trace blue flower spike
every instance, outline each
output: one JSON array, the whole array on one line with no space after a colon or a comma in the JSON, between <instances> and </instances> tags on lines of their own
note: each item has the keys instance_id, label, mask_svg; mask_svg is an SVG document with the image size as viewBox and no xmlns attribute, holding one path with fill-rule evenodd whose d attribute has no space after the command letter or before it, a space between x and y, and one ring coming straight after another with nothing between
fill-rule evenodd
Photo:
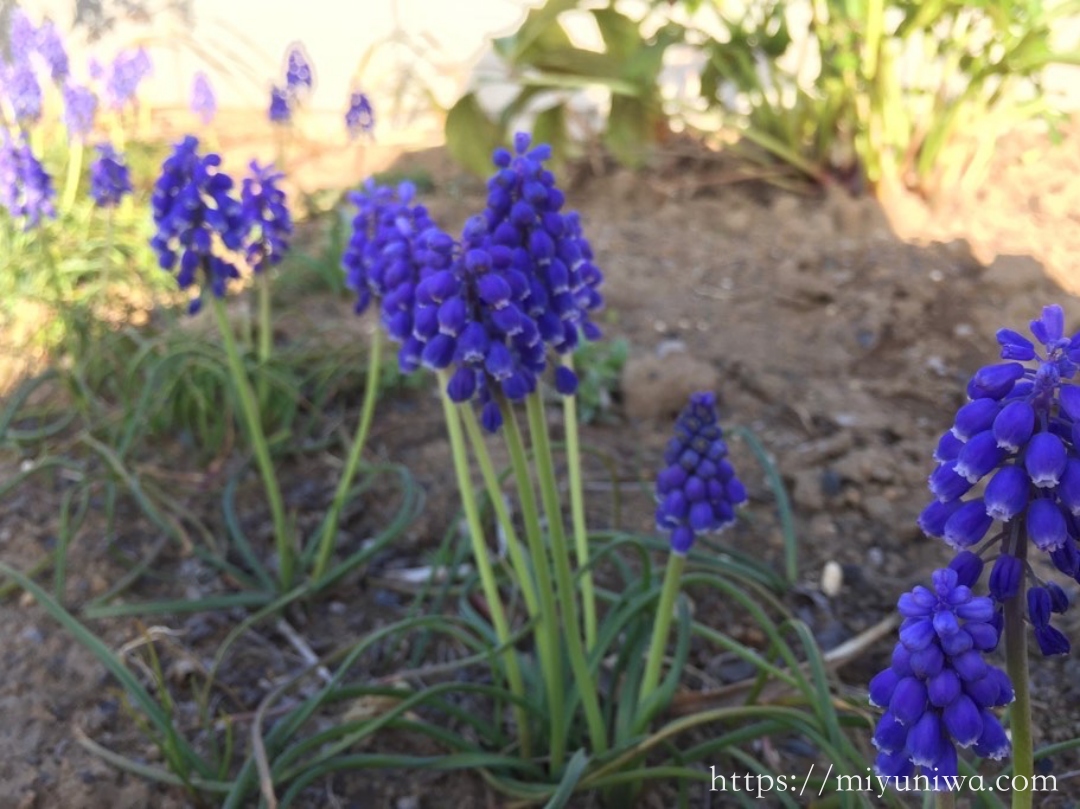
<instances>
[{"instance_id":1,"label":"blue flower spike","mask_svg":"<svg viewBox=\"0 0 1080 809\"><path fill-rule=\"evenodd\" d=\"M220 169L221 157L213 153L203 156L198 153L198 139L188 135L164 162L161 175L155 184L151 199L152 216L156 231L150 242L162 268L175 273L180 289L197 288L198 294L191 301L189 312L194 313L200 309L206 286L215 297L224 297L228 280L239 277L239 272L232 260L215 248L218 243L228 251L240 251L250 228L241 202L233 196L233 180Z\"/></svg>"},{"instance_id":2,"label":"blue flower spike","mask_svg":"<svg viewBox=\"0 0 1080 809\"><path fill-rule=\"evenodd\" d=\"M926 534L942 539L957 551L982 545L983 551L1000 546L989 577L990 595L1000 603L1017 596L1024 576L1032 576L1022 561L1027 556L1026 542L1047 554L1057 570L1080 582L1080 444L1080 386L1076 385L1080 362L1080 334L1066 337L1064 311L1052 304L1030 323L1031 339L1009 328L996 333L1002 362L979 368L967 386L970 401L958 410L951 429L940 438L934 455L938 465L927 481L935 500L920 514L919 525ZM1068 641L1041 619L1043 612L1034 612L1032 625L1043 654L1067 653ZM983 488L980 496L967 497L977 487ZM1067 608L1068 598L1055 602Z\"/></svg>"},{"instance_id":3,"label":"blue flower spike","mask_svg":"<svg viewBox=\"0 0 1080 809\"><path fill-rule=\"evenodd\" d=\"M978 756L1000 759L1010 753L1010 744L997 716L990 709L1010 704L1014 693L1006 672L984 661L983 655L998 646L999 632L994 624L995 606L991 598L973 595L970 588L981 575L983 564L976 555L962 551L948 568L934 571L931 588L919 586L899 598L898 608L903 618L891 665L872 679L869 688L871 704L884 709L872 739L879 752L874 766L880 778L891 779L914 775L921 767L934 789L949 789L943 778L957 776L957 748L972 748Z\"/></svg>"},{"instance_id":4,"label":"blue flower spike","mask_svg":"<svg viewBox=\"0 0 1080 809\"><path fill-rule=\"evenodd\" d=\"M746 503L747 493L728 459L728 452L719 423L715 397L712 392L699 392L692 395L689 403L676 420L674 436L669 442L664 455L665 468L658 474L655 490L657 500L656 523L658 529L670 533L672 551L683 556L688 553L698 534L720 532L735 522L737 508Z\"/></svg>"}]
</instances>

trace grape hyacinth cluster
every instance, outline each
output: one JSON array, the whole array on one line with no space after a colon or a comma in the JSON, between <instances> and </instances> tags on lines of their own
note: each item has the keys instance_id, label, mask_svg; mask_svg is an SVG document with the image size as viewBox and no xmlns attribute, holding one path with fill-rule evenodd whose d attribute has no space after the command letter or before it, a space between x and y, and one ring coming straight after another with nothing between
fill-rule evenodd
<instances>
[{"instance_id":1,"label":"grape hyacinth cluster","mask_svg":"<svg viewBox=\"0 0 1080 809\"><path fill-rule=\"evenodd\" d=\"M251 230L246 249L247 263L255 273L260 273L268 267L280 262L288 248L293 227L284 192L278 184L285 175L276 171L272 165L260 166L255 160L250 163L250 175L243 180L241 193L242 215Z\"/></svg>"},{"instance_id":2,"label":"grape hyacinth cluster","mask_svg":"<svg viewBox=\"0 0 1080 809\"><path fill-rule=\"evenodd\" d=\"M151 199L152 214L156 232L150 241L162 268L171 272L176 271L179 288L187 289L196 283L199 270L204 274L198 296L192 300L188 311L195 313L201 306L204 285L208 285L213 295L223 298L228 280L240 276L235 264L216 250L216 242L233 251L242 249L249 226L241 202L232 196L233 180L219 169L221 158L216 154L199 155L197 138L187 136L164 162L161 175L155 184Z\"/></svg>"},{"instance_id":3,"label":"grape hyacinth cluster","mask_svg":"<svg viewBox=\"0 0 1080 809\"><path fill-rule=\"evenodd\" d=\"M341 260L346 274L346 286L357 294L355 311L359 314L365 311L373 299L379 302L381 320L389 335L403 345L412 337L415 286L420 280L424 256L419 240L420 234L437 230L425 207L414 203L415 187L409 182L402 182L396 190L369 180L361 189L349 195L349 200L357 209L352 221L352 235ZM415 369L407 360L401 359L402 368Z\"/></svg>"},{"instance_id":4,"label":"grape hyacinth cluster","mask_svg":"<svg viewBox=\"0 0 1080 809\"><path fill-rule=\"evenodd\" d=\"M1080 581L1080 426L1080 387L1074 383L1080 361L1080 335L1064 336L1064 314L1060 306L1047 306L1030 327L1041 348L1018 332L1003 328L996 334L1004 362L980 368L967 386L970 401L958 410L952 429L941 437L934 455L939 464L928 481L935 499L920 515L919 524L926 534L942 539L956 550L971 548L985 539L996 521L1003 525L987 544L1001 544L989 578L990 593L997 602L1006 602L1018 593L1023 576L1034 577L1025 564L1028 541L1045 554L1064 576ZM1069 600L1057 584L1035 581L1029 616L1043 654L1068 653L1069 641L1049 624L1049 611L1064 612ZM986 479L981 495L964 497ZM1041 594L1054 593L1049 602ZM1054 610L1041 608L1050 602Z\"/></svg>"},{"instance_id":5,"label":"grape hyacinth cluster","mask_svg":"<svg viewBox=\"0 0 1080 809\"><path fill-rule=\"evenodd\" d=\"M345 117L346 128L350 138L354 139L362 135L371 135L375 125L374 112L370 100L364 92L353 92L350 96L349 104Z\"/></svg>"},{"instance_id":6,"label":"grape hyacinth cluster","mask_svg":"<svg viewBox=\"0 0 1080 809\"><path fill-rule=\"evenodd\" d=\"M0 82L6 100L16 121L23 125L35 123L40 119L42 111L43 92L38 78L62 84L67 78L70 71L69 59L58 31L51 21L46 20L36 28L26 13L16 5L9 20L8 53L10 58L0 68Z\"/></svg>"},{"instance_id":7,"label":"grape hyacinth cluster","mask_svg":"<svg viewBox=\"0 0 1080 809\"><path fill-rule=\"evenodd\" d=\"M314 88L314 73L305 51L300 43L293 43L287 51L285 60L284 81L271 86L268 118L272 123L287 124L291 121L293 112L296 106L311 94Z\"/></svg>"},{"instance_id":8,"label":"grape hyacinth cluster","mask_svg":"<svg viewBox=\"0 0 1080 809\"><path fill-rule=\"evenodd\" d=\"M689 403L679 415L674 428L675 435L669 442L664 455L665 468L658 475L655 489L657 501L656 524L658 529L670 533L671 550L683 556L688 553L698 534L718 532L734 523L736 509L747 501L747 493L728 458L728 450L719 424L715 396L712 392L699 392L692 395Z\"/></svg>"},{"instance_id":9,"label":"grape hyacinth cluster","mask_svg":"<svg viewBox=\"0 0 1080 809\"><path fill-rule=\"evenodd\" d=\"M1010 753L1010 742L999 720L990 709L1006 705L1013 701L1013 689L1006 672L986 662L983 655L997 647L1001 631L995 621L996 608L990 597L974 596L971 589L981 575L983 563L974 553L961 552L949 566L932 574L932 588L918 586L901 597L897 605L903 619L890 666L870 681L870 703L885 710L872 739L879 752L875 763L878 776L888 779L904 778L916 774L916 768L923 768L933 789L950 789L950 782L936 780L958 775L957 747L973 749L980 757L1000 759Z\"/></svg>"},{"instance_id":10,"label":"grape hyacinth cluster","mask_svg":"<svg viewBox=\"0 0 1080 809\"><path fill-rule=\"evenodd\" d=\"M63 116L69 137L73 141L84 141L92 131L98 102L95 94L89 88L68 82L63 89L64 112Z\"/></svg>"},{"instance_id":11,"label":"grape hyacinth cluster","mask_svg":"<svg viewBox=\"0 0 1080 809\"><path fill-rule=\"evenodd\" d=\"M0 202L14 219L23 219L23 230L29 230L38 226L43 218L55 218L56 212L53 201L55 196L51 178L34 154L24 133L14 137L5 130L0 129Z\"/></svg>"},{"instance_id":12,"label":"grape hyacinth cluster","mask_svg":"<svg viewBox=\"0 0 1080 809\"><path fill-rule=\"evenodd\" d=\"M97 145L97 157L90 167L90 195L99 208L112 208L117 206L125 195L130 194L133 190L128 167L119 153L108 143Z\"/></svg>"},{"instance_id":13,"label":"grape hyacinth cluster","mask_svg":"<svg viewBox=\"0 0 1080 809\"><path fill-rule=\"evenodd\" d=\"M139 84L152 73L153 67L149 56L145 49L141 47L137 49L129 49L119 52L107 70L99 71L105 85L105 95L112 110L120 110L135 99Z\"/></svg>"},{"instance_id":14,"label":"grape hyacinth cluster","mask_svg":"<svg viewBox=\"0 0 1080 809\"><path fill-rule=\"evenodd\" d=\"M213 119L217 110L216 99L208 77L204 72L200 71L195 74L193 81L190 108L200 119L204 126L208 125Z\"/></svg>"},{"instance_id":15,"label":"grape hyacinth cluster","mask_svg":"<svg viewBox=\"0 0 1080 809\"><path fill-rule=\"evenodd\" d=\"M590 319L590 315L601 308L603 301L598 289L603 277L594 263L591 248L583 236L579 216L576 212L563 213L564 195L556 185L554 176L543 164L551 155L550 146L543 145L530 149L529 135L519 133L514 140L515 154L503 149L495 150L494 161L497 171L488 182L487 204L484 215L492 244L510 250L512 269L525 275L530 284L523 304L525 313L535 321L545 344L559 354L571 352L579 345L581 335L590 340L600 337L600 330ZM563 379L564 387L577 388L569 369L563 369L569 376Z\"/></svg>"}]
</instances>

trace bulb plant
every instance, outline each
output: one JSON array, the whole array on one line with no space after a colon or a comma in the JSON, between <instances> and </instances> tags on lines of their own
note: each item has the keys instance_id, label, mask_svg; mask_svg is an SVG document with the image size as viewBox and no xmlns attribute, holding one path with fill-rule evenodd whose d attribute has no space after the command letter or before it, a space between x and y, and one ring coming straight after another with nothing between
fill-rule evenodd
<instances>
[{"instance_id":1,"label":"bulb plant","mask_svg":"<svg viewBox=\"0 0 1080 809\"><path fill-rule=\"evenodd\" d=\"M1063 309L1052 304L1029 324L1034 341L1007 327L997 332L1003 362L978 369L966 387L969 401L958 410L952 428L941 436L934 455L938 465L928 479L934 499L920 515L919 524L925 534L942 540L957 553L949 566L932 574L933 588L918 587L902 596L897 606L903 620L891 664L870 683L870 702L885 709L874 736L877 774L896 783L922 771L946 804L956 786L959 747L996 760L1013 755L1013 807L1032 806L1034 765L1027 623L1043 656L1069 653L1069 639L1049 621L1069 608L1069 599L1061 585L1037 572L1035 554L1045 554L1040 570L1050 568L1069 579L1080 580L1080 522L1080 390L1075 381L1080 361L1080 335L1065 336ZM1004 639L1005 671L986 660ZM1007 705L1011 740L993 709ZM988 596L973 595L988 564Z\"/></svg>"}]
</instances>

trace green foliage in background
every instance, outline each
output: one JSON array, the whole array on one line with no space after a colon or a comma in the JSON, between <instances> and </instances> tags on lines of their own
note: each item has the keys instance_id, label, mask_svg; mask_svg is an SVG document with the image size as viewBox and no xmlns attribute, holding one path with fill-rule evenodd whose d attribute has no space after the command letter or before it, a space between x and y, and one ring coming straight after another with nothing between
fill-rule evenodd
<instances>
[{"instance_id":1,"label":"green foliage in background","mask_svg":"<svg viewBox=\"0 0 1080 809\"><path fill-rule=\"evenodd\" d=\"M550 143L557 155L566 156L572 148L573 113L569 104L570 92L598 86L611 92L611 104L602 138L607 148L629 166L642 163L647 147L666 124L659 83L665 49L682 39L682 28L672 22L645 36L638 21L609 6L588 10L604 41L604 53L575 47L560 20L560 15L581 5L577 0L549 0L545 5L531 10L517 33L493 41L494 50L506 64L512 81L520 88L494 121L486 115L474 91L463 96L449 112L446 123L447 145L456 159L474 172L486 173L493 147L508 142L519 115L529 110L535 113L533 129L534 141Z\"/></svg>"},{"instance_id":2,"label":"green foliage in background","mask_svg":"<svg viewBox=\"0 0 1080 809\"><path fill-rule=\"evenodd\" d=\"M518 90L492 119L483 111L475 91L464 95L447 115L446 134L451 151L464 166L480 172L493 144L508 142L508 133L523 113L535 114L534 134L564 156L572 154L570 90L605 88L612 99L600 134L608 150L624 164L637 165L667 130L671 116L702 129L731 128L763 153L820 182L832 176L853 183L900 182L929 196L963 179L980 180L997 137L1018 123L1040 117L1053 121L1061 115L1041 87L1044 70L1054 64L1080 64L1080 44L1057 44L1054 31L1080 11L1076 0L1026 0L983 4L873 0L752 1L652 0L644 15L628 17L614 0L600 8L587 0L551 0L530 12L516 33L493 42ZM661 98L660 73L670 47L691 47L701 64L699 95L678 106ZM603 53L575 47L566 31L566 11L590 14L603 37Z\"/></svg>"}]
</instances>

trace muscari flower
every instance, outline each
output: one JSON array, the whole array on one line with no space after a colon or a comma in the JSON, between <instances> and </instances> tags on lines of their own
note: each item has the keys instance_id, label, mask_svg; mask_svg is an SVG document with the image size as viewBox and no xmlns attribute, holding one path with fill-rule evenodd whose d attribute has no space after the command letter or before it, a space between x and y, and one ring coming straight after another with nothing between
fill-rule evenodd
<instances>
[{"instance_id":1,"label":"muscari flower","mask_svg":"<svg viewBox=\"0 0 1080 809\"><path fill-rule=\"evenodd\" d=\"M139 84L152 73L152 64L146 51L141 47L135 50L125 50L118 53L105 75L106 93L111 108L119 110L135 98Z\"/></svg>"},{"instance_id":2,"label":"muscari flower","mask_svg":"<svg viewBox=\"0 0 1080 809\"><path fill-rule=\"evenodd\" d=\"M90 194L97 206L104 208L116 207L125 195L132 193L132 185L129 170L121 155L108 142L96 146L98 156L90 168Z\"/></svg>"},{"instance_id":3,"label":"muscari flower","mask_svg":"<svg viewBox=\"0 0 1080 809\"><path fill-rule=\"evenodd\" d=\"M684 555L688 552L698 534L720 531L734 523L736 509L748 500L745 488L734 472L718 421L715 397L711 392L699 392L692 395L689 403L676 420L674 437L669 441L664 458L665 468L658 474L655 491L657 500L656 519L657 529L671 532L671 547L673 552Z\"/></svg>"},{"instance_id":4,"label":"muscari flower","mask_svg":"<svg viewBox=\"0 0 1080 809\"><path fill-rule=\"evenodd\" d=\"M409 182L402 182L396 190L369 180L361 189L350 194L349 201L356 206L350 239L342 258L342 266L346 274L346 285L357 294L355 310L360 315L374 298L379 301L381 320L389 335L400 344L408 343L412 335L416 285L427 268L425 263L427 255L420 245L419 235L436 228L425 207L414 203L415 187ZM404 358L402 362L403 369L414 370L416 366Z\"/></svg>"},{"instance_id":5,"label":"muscari flower","mask_svg":"<svg viewBox=\"0 0 1080 809\"><path fill-rule=\"evenodd\" d=\"M198 296L192 300L189 311L193 313L200 309L204 285L208 284L213 295L223 298L228 279L240 276L236 266L216 250L217 241L231 252L242 248L248 229L241 202L232 196L233 180L220 170L221 158L216 154L198 155L198 139L189 136L175 146L173 153L163 164L161 175L155 184L151 200L152 216L157 230L150 243L158 255L160 267L168 271L176 271L179 288L186 289L196 283L199 270L203 273Z\"/></svg>"},{"instance_id":6,"label":"muscari flower","mask_svg":"<svg viewBox=\"0 0 1080 809\"><path fill-rule=\"evenodd\" d=\"M978 370L966 388L971 400L958 411L952 429L941 438L934 458L940 463L928 482L936 500L923 511L918 523L928 535L941 538L957 550L972 547L987 535L995 521L1002 522L1001 549L990 576L991 595L1000 602L1015 597L1025 571L1021 543L1032 542L1065 575L1080 581L1080 555L1077 548L1080 528L1080 388L1074 382L1080 361L1080 334L1064 337L1064 314L1059 306L1046 306L1030 328L1041 348L1017 332L1003 328L996 334L1004 361ZM1068 642L1032 621L1043 654L1068 652ZM989 478L981 496L964 499L965 495L985 478Z\"/></svg>"},{"instance_id":7,"label":"muscari flower","mask_svg":"<svg viewBox=\"0 0 1080 809\"><path fill-rule=\"evenodd\" d=\"M29 62L36 48L38 34L37 30L24 10L16 5L11 14L9 21L9 53L13 64L21 63L25 64Z\"/></svg>"},{"instance_id":8,"label":"muscari flower","mask_svg":"<svg viewBox=\"0 0 1080 809\"><path fill-rule=\"evenodd\" d=\"M37 227L42 218L55 218L56 213L53 201L55 194L50 177L36 157L23 133L15 140L5 129L0 137L0 202L14 219L23 219L23 229L28 230Z\"/></svg>"},{"instance_id":9,"label":"muscari flower","mask_svg":"<svg viewBox=\"0 0 1080 809\"><path fill-rule=\"evenodd\" d=\"M1001 633L993 622L996 607L990 598L974 596L970 589L982 573L982 562L971 552L961 552L950 566L932 573L932 588L919 586L901 596L897 607L904 618L890 666L876 676L869 685L870 703L885 710L872 738L879 752L874 766L880 778L892 779L914 775L917 768L923 768L935 789L949 789L949 783L936 778L957 776L957 747L972 748L978 756L1000 759L1010 753L1010 742L992 709L1012 702L1013 690L1007 673L985 661L984 654L996 648Z\"/></svg>"},{"instance_id":10,"label":"muscari flower","mask_svg":"<svg viewBox=\"0 0 1080 809\"><path fill-rule=\"evenodd\" d=\"M54 23L46 20L36 31L33 41L35 51L44 63L49 74L54 82L62 82L67 78L70 72L69 59L59 32Z\"/></svg>"},{"instance_id":11,"label":"muscari flower","mask_svg":"<svg viewBox=\"0 0 1080 809\"><path fill-rule=\"evenodd\" d=\"M41 87L29 62L16 62L3 68L3 91L17 121L21 124L35 123L41 118L43 97Z\"/></svg>"},{"instance_id":12,"label":"muscari flower","mask_svg":"<svg viewBox=\"0 0 1080 809\"><path fill-rule=\"evenodd\" d=\"M510 249L512 266L529 280L528 293L523 303L524 311L536 322L545 344L559 354L574 351L583 335L588 340L599 338L600 332L589 316L601 308L603 302L598 290L603 277L594 263L591 248L582 233L580 218L576 212L563 213L562 209L565 199L552 174L543 164L552 154L548 144L531 148L528 134L515 135L514 154L504 149L495 150L496 173L488 182L487 206L484 213L493 244ZM562 393L572 393L576 388L576 378L568 368L560 371Z\"/></svg>"},{"instance_id":13,"label":"muscari flower","mask_svg":"<svg viewBox=\"0 0 1080 809\"><path fill-rule=\"evenodd\" d=\"M200 71L195 74L193 81L190 108L200 118L204 126L209 124L217 110L216 100L207 75Z\"/></svg>"},{"instance_id":14,"label":"muscari flower","mask_svg":"<svg viewBox=\"0 0 1080 809\"><path fill-rule=\"evenodd\" d=\"M97 105L97 99L94 93L89 88L69 83L63 87L64 112L63 117L71 140L84 139L92 131Z\"/></svg>"},{"instance_id":15,"label":"muscari flower","mask_svg":"<svg viewBox=\"0 0 1080 809\"><path fill-rule=\"evenodd\" d=\"M355 138L362 134L371 135L375 124L373 108L367 95L361 92L353 92L350 96L349 106L345 116L346 128L350 137Z\"/></svg>"},{"instance_id":16,"label":"muscari flower","mask_svg":"<svg viewBox=\"0 0 1080 809\"><path fill-rule=\"evenodd\" d=\"M252 232L245 251L248 264L257 274L267 267L279 263L288 249L290 237L293 227L284 192L277 184L285 176L270 165L262 167L255 161L250 164L251 174L243 180L241 195L243 216Z\"/></svg>"},{"instance_id":17,"label":"muscari flower","mask_svg":"<svg viewBox=\"0 0 1080 809\"><path fill-rule=\"evenodd\" d=\"M285 80L286 90L291 96L299 98L311 91L314 86L314 78L310 62L303 47L300 43L293 43L287 52Z\"/></svg>"},{"instance_id":18,"label":"muscari flower","mask_svg":"<svg viewBox=\"0 0 1080 809\"><path fill-rule=\"evenodd\" d=\"M292 110L290 97L286 90L275 85L271 87L270 96L270 104L268 110L268 118L273 123L288 124L291 119Z\"/></svg>"}]
</instances>

